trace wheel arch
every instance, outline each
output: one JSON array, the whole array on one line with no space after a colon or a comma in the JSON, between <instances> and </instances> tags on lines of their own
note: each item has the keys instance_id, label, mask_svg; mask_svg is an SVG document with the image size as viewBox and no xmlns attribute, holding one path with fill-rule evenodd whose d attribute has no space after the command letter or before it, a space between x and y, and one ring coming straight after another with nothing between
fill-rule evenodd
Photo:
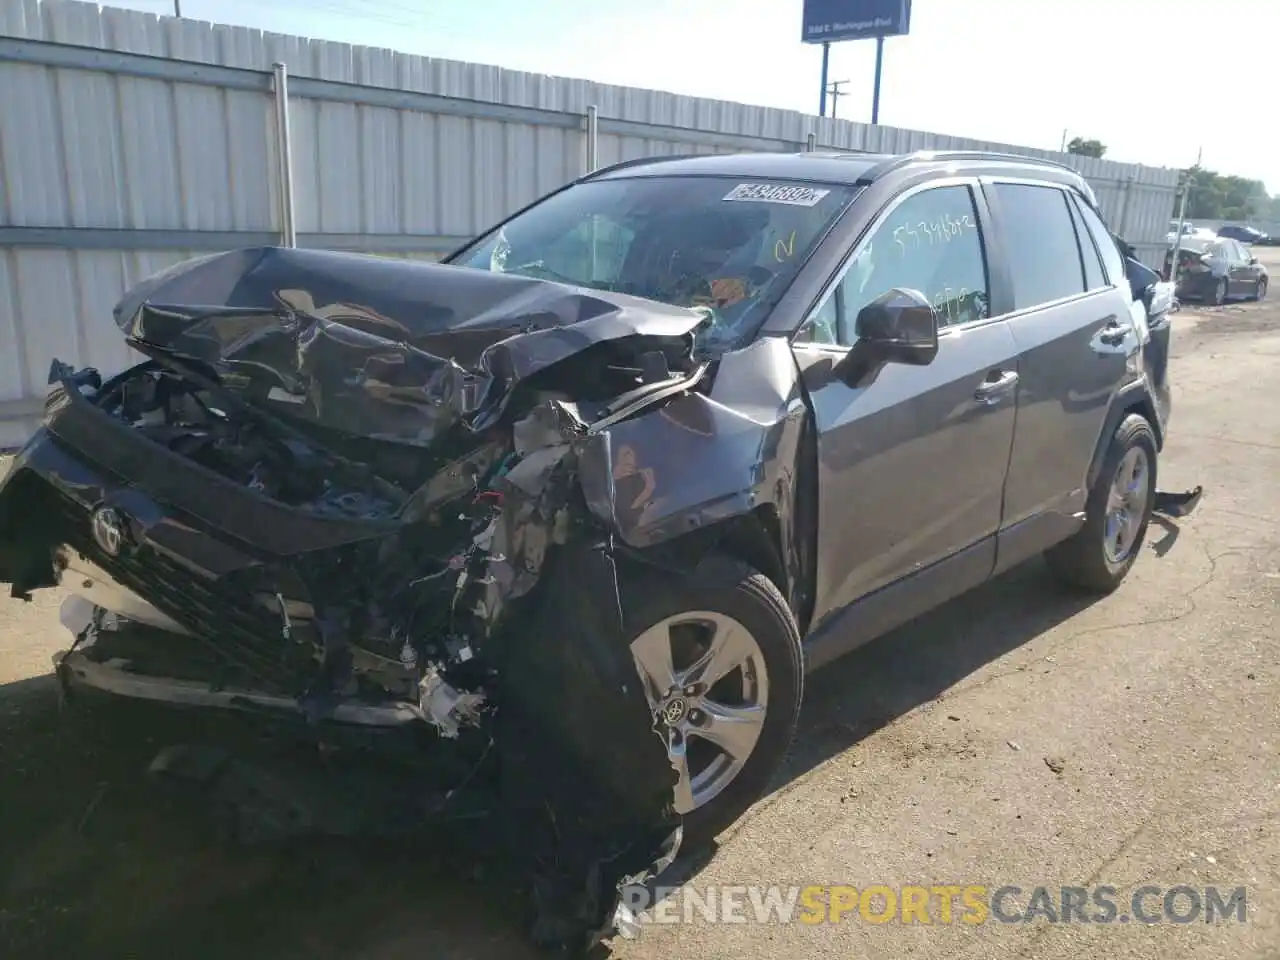
<instances>
[{"instance_id":1,"label":"wheel arch","mask_svg":"<svg viewBox=\"0 0 1280 960\"><path fill-rule=\"evenodd\" d=\"M1149 424L1155 437L1157 453L1163 449L1164 436L1154 399L1145 381L1137 382L1116 394L1111 403L1090 464L1086 480L1086 489L1092 488L1098 477L1111 440L1119 426L1128 415L1135 414L1142 416Z\"/></svg>"}]
</instances>

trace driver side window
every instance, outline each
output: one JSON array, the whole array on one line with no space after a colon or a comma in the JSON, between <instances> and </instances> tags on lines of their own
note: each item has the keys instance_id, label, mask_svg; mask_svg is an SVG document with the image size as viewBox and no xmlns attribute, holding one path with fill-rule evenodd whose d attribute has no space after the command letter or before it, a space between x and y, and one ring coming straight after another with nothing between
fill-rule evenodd
<instances>
[{"instance_id":1,"label":"driver side window","mask_svg":"<svg viewBox=\"0 0 1280 960\"><path fill-rule=\"evenodd\" d=\"M807 321L810 328L820 321L823 328L834 331L835 342L851 346L856 338L855 323L859 310L892 288L914 289L923 294L936 309L940 329L989 317L988 283L984 245L970 187L961 184L925 189L898 204L860 245L839 286L837 296L827 299L835 302L837 320L818 315ZM803 339L832 342L815 330L802 331ZM830 311L826 303L820 314Z\"/></svg>"}]
</instances>

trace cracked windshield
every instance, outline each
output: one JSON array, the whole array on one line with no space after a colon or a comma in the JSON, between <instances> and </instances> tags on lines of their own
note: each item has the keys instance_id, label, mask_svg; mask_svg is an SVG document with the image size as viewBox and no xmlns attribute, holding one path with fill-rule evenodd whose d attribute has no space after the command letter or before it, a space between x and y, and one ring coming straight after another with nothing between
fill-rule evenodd
<instances>
[{"instance_id":1,"label":"cracked windshield","mask_svg":"<svg viewBox=\"0 0 1280 960\"><path fill-rule=\"evenodd\" d=\"M852 197L852 188L833 184L810 185L791 182L745 181L727 177L644 177L583 183L557 194L512 220L454 261L461 265L552 280L710 311L711 324L704 334L704 347L714 351L732 348L753 331L762 314L759 308L785 289L814 246Z\"/></svg>"}]
</instances>

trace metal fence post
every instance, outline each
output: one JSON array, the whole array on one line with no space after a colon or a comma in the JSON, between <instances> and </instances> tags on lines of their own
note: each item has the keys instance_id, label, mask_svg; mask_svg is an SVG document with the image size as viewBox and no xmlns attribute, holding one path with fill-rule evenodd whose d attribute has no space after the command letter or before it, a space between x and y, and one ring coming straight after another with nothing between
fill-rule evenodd
<instances>
[{"instance_id":1,"label":"metal fence post","mask_svg":"<svg viewBox=\"0 0 1280 960\"><path fill-rule=\"evenodd\" d=\"M807 134L806 146L807 152L811 153L816 151L816 134L812 132Z\"/></svg>"},{"instance_id":2,"label":"metal fence post","mask_svg":"<svg viewBox=\"0 0 1280 960\"><path fill-rule=\"evenodd\" d=\"M1121 209L1119 219L1119 224L1116 232L1122 237L1125 237L1128 224L1128 215L1130 204L1130 197L1134 181L1132 176L1128 176L1122 182L1122 194Z\"/></svg>"},{"instance_id":3,"label":"metal fence post","mask_svg":"<svg viewBox=\"0 0 1280 960\"><path fill-rule=\"evenodd\" d=\"M281 242L284 247L296 247L296 238L288 99L287 67L283 62L274 62L273 67L274 81L273 90L274 94L277 146L277 176L279 187Z\"/></svg>"},{"instance_id":4,"label":"metal fence post","mask_svg":"<svg viewBox=\"0 0 1280 960\"><path fill-rule=\"evenodd\" d=\"M593 173L598 167L598 108L594 105L589 105L586 112L586 154L585 159L586 173Z\"/></svg>"}]
</instances>

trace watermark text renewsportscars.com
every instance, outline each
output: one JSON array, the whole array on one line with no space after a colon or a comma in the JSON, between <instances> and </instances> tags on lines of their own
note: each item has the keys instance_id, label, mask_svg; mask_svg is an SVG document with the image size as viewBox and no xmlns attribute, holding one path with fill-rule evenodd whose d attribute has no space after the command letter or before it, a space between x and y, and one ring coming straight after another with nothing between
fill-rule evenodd
<instances>
[{"instance_id":1,"label":"watermark text renewsportscars.com","mask_svg":"<svg viewBox=\"0 0 1280 960\"><path fill-rule=\"evenodd\" d=\"M1245 923L1248 917L1247 888L1149 884L1123 890L1109 885L1079 886L956 884L884 885L836 885L794 886L770 885L731 885L660 887L653 889L632 886L623 890L621 911L631 934L648 924L710 923L827 925L848 922L915 925L1054 924L1180 924Z\"/></svg>"}]
</instances>

